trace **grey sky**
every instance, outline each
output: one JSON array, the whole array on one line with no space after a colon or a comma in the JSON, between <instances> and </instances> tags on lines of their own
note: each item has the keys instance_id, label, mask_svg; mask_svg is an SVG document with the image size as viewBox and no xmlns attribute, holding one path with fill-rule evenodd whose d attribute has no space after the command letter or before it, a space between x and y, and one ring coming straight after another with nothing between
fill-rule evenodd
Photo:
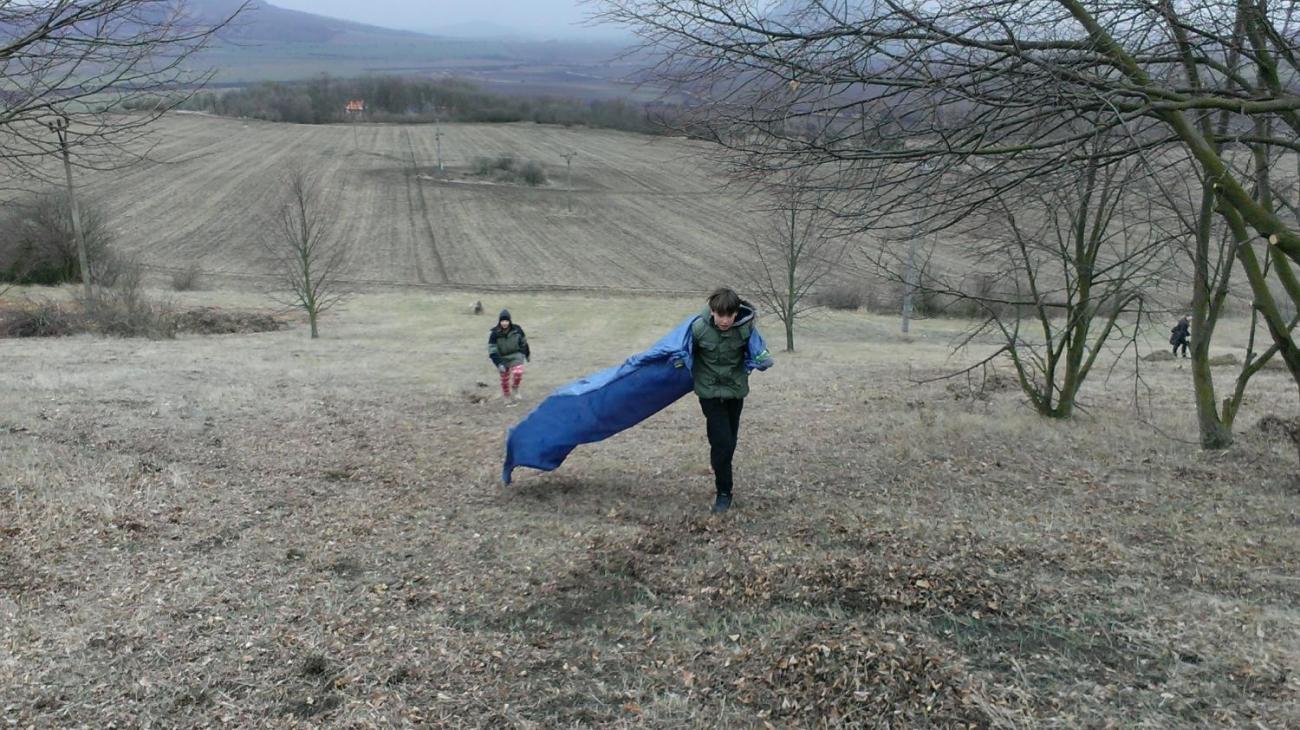
<instances>
[{"instance_id":1,"label":"grey sky","mask_svg":"<svg viewBox=\"0 0 1300 730\"><path fill-rule=\"evenodd\" d=\"M393 28L425 31L461 27L466 30L483 24L509 29L529 37L610 37L618 32L611 27L590 28L581 24L593 8L583 5L577 0L267 0L271 5Z\"/></svg>"}]
</instances>

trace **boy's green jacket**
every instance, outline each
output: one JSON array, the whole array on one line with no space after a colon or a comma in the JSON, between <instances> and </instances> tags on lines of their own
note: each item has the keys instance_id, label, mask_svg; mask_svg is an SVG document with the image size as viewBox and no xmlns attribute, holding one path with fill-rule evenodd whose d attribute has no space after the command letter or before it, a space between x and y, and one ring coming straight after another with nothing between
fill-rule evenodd
<instances>
[{"instance_id":1,"label":"boy's green jacket","mask_svg":"<svg viewBox=\"0 0 1300 730\"><path fill-rule=\"evenodd\" d=\"M744 303L732 326L724 331L714 325L711 313L707 309L691 323L691 331L694 347L694 360L692 371L695 393L702 398L742 399L749 394L748 377L751 369L765 369L761 361L770 361L770 355L765 349L752 355L749 350L750 338L754 328L755 311Z\"/></svg>"}]
</instances>

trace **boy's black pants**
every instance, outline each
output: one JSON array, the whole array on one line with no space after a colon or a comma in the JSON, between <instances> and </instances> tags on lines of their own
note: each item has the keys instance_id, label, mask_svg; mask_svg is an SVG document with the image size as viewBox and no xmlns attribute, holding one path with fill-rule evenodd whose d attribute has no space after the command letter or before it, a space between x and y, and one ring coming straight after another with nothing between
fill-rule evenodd
<instances>
[{"instance_id":1,"label":"boy's black pants","mask_svg":"<svg viewBox=\"0 0 1300 730\"><path fill-rule=\"evenodd\" d=\"M701 407L706 419L712 469L714 473L717 494L730 496L732 492L732 461L737 442L741 412L743 408L744 399L712 398L699 398Z\"/></svg>"}]
</instances>

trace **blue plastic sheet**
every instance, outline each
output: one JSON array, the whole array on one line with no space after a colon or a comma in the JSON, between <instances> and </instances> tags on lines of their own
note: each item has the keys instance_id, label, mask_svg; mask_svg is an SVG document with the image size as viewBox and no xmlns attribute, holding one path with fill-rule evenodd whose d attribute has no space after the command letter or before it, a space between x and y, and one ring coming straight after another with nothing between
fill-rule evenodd
<instances>
[{"instance_id":1,"label":"blue plastic sheet","mask_svg":"<svg viewBox=\"0 0 1300 730\"><path fill-rule=\"evenodd\" d=\"M574 381L555 390L519 423L508 431L502 480L509 485L515 467L528 467L548 472L558 468L573 449L582 444L600 441L640 423L693 390L691 325L699 314L684 321L648 349L629 358L622 364ZM749 339L746 366L750 369L765 369L772 364L762 337L754 326Z\"/></svg>"}]
</instances>

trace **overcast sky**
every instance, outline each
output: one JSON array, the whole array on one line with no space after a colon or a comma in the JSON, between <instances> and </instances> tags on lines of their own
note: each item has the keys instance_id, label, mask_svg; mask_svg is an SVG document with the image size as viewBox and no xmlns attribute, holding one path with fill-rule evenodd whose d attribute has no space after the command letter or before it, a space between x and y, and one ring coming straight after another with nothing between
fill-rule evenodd
<instances>
[{"instance_id":1,"label":"overcast sky","mask_svg":"<svg viewBox=\"0 0 1300 730\"><path fill-rule=\"evenodd\" d=\"M520 34L535 37L609 37L616 34L616 30L608 26L592 29L581 24L592 11L592 7L577 0L267 0L271 5L393 28L425 31L482 24L510 29Z\"/></svg>"}]
</instances>

